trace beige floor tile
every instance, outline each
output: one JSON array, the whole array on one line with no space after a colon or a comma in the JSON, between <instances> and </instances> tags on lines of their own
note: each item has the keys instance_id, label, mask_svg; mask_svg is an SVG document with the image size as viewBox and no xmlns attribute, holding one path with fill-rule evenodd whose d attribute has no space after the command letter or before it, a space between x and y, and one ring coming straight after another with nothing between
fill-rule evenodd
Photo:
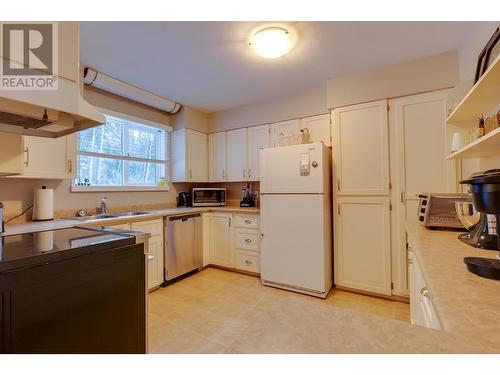
<instances>
[{"instance_id":1,"label":"beige floor tile","mask_svg":"<svg viewBox=\"0 0 500 375\"><path fill-rule=\"evenodd\" d=\"M245 353L274 352L300 352L301 348L308 347L313 352L319 352L333 345L339 346L340 341L345 340L345 335L327 336L325 328L335 331L339 320L348 321L349 313L338 315L339 310L347 312L353 310L394 320L409 321L409 305L334 289L330 293L327 299L323 299L261 285L260 278L217 269L209 268L149 294L149 331L150 353L208 353L241 352ZM304 325L303 321L309 321L309 325ZM254 327L249 333L248 327Z\"/></svg>"}]
</instances>

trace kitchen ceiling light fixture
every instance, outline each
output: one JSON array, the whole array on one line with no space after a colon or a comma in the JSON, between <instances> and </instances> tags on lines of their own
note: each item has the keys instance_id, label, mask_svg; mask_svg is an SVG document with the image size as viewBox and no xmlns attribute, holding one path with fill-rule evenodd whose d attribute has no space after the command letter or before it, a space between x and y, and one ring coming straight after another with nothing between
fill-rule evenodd
<instances>
[{"instance_id":1,"label":"kitchen ceiling light fixture","mask_svg":"<svg viewBox=\"0 0 500 375\"><path fill-rule=\"evenodd\" d=\"M270 59L277 58L286 54L290 51L293 46L293 39L291 33L284 29L279 27L269 27L256 32L251 38L249 44L259 56Z\"/></svg>"}]
</instances>

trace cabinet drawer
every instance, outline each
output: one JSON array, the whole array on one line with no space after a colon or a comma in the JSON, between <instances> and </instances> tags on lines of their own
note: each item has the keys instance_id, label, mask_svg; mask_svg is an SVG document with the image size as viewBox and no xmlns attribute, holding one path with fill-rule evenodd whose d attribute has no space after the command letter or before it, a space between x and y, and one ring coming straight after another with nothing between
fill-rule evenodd
<instances>
[{"instance_id":1,"label":"cabinet drawer","mask_svg":"<svg viewBox=\"0 0 500 375\"><path fill-rule=\"evenodd\" d=\"M139 231L147 233L149 233L153 236L158 235L162 235L163 231L163 222L160 218L156 220L151 220L147 221L135 222L131 223L131 229L135 231Z\"/></svg>"},{"instance_id":2,"label":"cabinet drawer","mask_svg":"<svg viewBox=\"0 0 500 375\"><path fill-rule=\"evenodd\" d=\"M259 227L259 216L255 215L236 215L235 218L235 225L236 227L245 228L249 228L258 229Z\"/></svg>"},{"instance_id":3,"label":"cabinet drawer","mask_svg":"<svg viewBox=\"0 0 500 375\"><path fill-rule=\"evenodd\" d=\"M236 230L236 247L241 249L256 250L260 250L259 241L259 232L255 231Z\"/></svg>"},{"instance_id":4,"label":"cabinet drawer","mask_svg":"<svg viewBox=\"0 0 500 375\"><path fill-rule=\"evenodd\" d=\"M236 251L236 268L242 270L259 273L260 271L260 260L259 253L248 251Z\"/></svg>"}]
</instances>

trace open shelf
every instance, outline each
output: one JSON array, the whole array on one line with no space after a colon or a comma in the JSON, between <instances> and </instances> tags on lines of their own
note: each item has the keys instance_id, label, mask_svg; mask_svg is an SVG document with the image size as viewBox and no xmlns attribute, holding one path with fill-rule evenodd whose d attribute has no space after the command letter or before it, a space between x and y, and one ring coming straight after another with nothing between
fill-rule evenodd
<instances>
[{"instance_id":1,"label":"open shelf","mask_svg":"<svg viewBox=\"0 0 500 375\"><path fill-rule=\"evenodd\" d=\"M492 131L484 136L469 144L456 152L447 157L447 159L465 159L472 158L485 157L493 155L500 153L500 128L496 128L496 129Z\"/></svg>"},{"instance_id":2,"label":"open shelf","mask_svg":"<svg viewBox=\"0 0 500 375\"><path fill-rule=\"evenodd\" d=\"M500 54L470 90L453 111L447 118L447 123L451 124L462 125L465 123L472 126L477 119L481 116L481 113L485 112L496 106L500 103Z\"/></svg>"}]
</instances>

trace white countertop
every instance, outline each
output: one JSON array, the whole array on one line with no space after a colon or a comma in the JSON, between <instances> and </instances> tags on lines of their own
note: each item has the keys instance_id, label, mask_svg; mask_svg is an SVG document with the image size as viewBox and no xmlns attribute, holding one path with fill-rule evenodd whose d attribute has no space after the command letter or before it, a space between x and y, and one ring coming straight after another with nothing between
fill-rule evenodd
<instances>
[{"instance_id":1,"label":"white countertop","mask_svg":"<svg viewBox=\"0 0 500 375\"><path fill-rule=\"evenodd\" d=\"M169 209L151 210L147 210L147 214L141 215L125 216L112 218L88 220L68 219L57 219L48 221L30 222L19 224L9 224L5 226L5 232L0 235L5 236L26 233L61 229L79 226L92 226L97 224L102 225L113 225L119 223L134 221L141 221L175 215L198 212L228 212L252 214L259 214L259 208L254 207L250 208L244 208L236 206L225 206L221 207L182 207Z\"/></svg>"}]
</instances>

